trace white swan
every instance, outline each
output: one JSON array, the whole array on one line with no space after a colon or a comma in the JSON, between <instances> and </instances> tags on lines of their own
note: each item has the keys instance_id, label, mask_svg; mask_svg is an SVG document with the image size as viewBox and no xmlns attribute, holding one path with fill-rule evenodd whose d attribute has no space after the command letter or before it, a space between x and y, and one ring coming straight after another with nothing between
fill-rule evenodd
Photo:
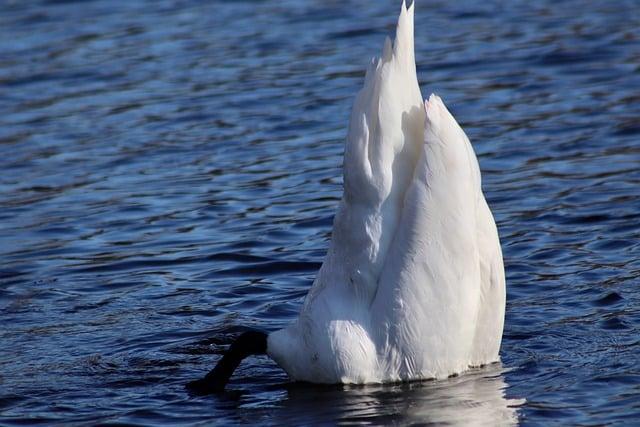
<instances>
[{"instance_id":1,"label":"white swan","mask_svg":"<svg viewBox=\"0 0 640 427\"><path fill-rule=\"evenodd\" d=\"M423 104L416 74L413 40L414 3L408 9L403 0L394 44L387 37L381 58L372 61L353 107L344 157L344 194L334 221L330 248L297 320L286 328L267 335L252 331L240 337L213 371L202 380L190 383L191 389L203 391L223 388L242 358L250 354L267 353L292 379L320 383L373 383L447 377L472 367L498 361L505 309L505 286L503 262L496 226L482 192L478 162L468 139L439 97L433 95Z\"/></svg>"}]
</instances>

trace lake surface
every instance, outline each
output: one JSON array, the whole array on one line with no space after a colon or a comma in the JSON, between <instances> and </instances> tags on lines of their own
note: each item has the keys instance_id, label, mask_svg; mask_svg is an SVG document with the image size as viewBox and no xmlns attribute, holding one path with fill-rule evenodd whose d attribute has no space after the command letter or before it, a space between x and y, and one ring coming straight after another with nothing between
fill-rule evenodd
<instances>
[{"instance_id":1,"label":"lake surface","mask_svg":"<svg viewBox=\"0 0 640 427\"><path fill-rule=\"evenodd\" d=\"M209 370L232 339L247 328L275 331L295 317L328 247L333 216L342 191L341 162L349 112L370 57L379 54L385 37L394 31L399 1L274 0L270 1L6 1L0 2L0 425L115 425L342 424L561 425L632 424L640 419L640 17L638 1L470 1L418 0L416 15L416 54L422 94L439 93L472 139L483 171L483 187L501 233L509 298L500 364L444 381L369 387L316 387L288 383L285 374L266 357L246 360L223 395L191 398L182 386Z\"/></svg>"}]
</instances>

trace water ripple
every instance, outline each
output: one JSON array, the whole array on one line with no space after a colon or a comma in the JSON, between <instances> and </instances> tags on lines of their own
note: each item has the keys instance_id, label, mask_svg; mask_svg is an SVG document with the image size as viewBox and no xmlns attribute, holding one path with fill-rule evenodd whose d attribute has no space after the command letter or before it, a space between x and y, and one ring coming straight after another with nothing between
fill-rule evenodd
<instances>
[{"instance_id":1,"label":"water ripple","mask_svg":"<svg viewBox=\"0 0 640 427\"><path fill-rule=\"evenodd\" d=\"M637 401L640 316L640 228L640 119L640 29L636 1L505 1L417 2L417 66L423 93L440 93L470 136L484 172L483 185L500 230L507 274L508 302L501 364L440 382L367 387L319 387L287 383L284 373L265 357L247 361L223 396L195 399L184 393L183 384L207 371L231 339L247 329L276 330L295 317L325 253L342 184L340 166L350 104L362 83L364 67L394 28L398 4L382 2L261 1L105 1L44 0L0 3L0 274L0 422L4 424L310 424L401 424L508 425L520 422L538 425L631 424L640 417Z\"/></svg>"}]
</instances>

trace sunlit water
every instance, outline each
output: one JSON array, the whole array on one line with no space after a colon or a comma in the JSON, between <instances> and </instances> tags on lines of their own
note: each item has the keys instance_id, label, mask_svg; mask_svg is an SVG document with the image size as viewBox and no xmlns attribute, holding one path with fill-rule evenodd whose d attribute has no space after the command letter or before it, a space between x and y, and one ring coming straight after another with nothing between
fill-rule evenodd
<instances>
[{"instance_id":1,"label":"sunlit water","mask_svg":"<svg viewBox=\"0 0 640 427\"><path fill-rule=\"evenodd\" d=\"M408 423L573 425L606 423L631 424L640 418L640 16L637 1L417 1L416 32L418 70L424 96L433 91L441 94L470 136L484 172L483 186L501 232L507 277L508 303L501 364L444 381L373 387L318 387L288 384L285 374L267 358L248 359L222 396L188 397L182 384L207 372L233 337L250 327L272 332L294 318L322 260L341 191L342 151L350 107L370 57L380 52L385 35L393 33L399 1L274 0L270 1L6 1L0 1L0 424L229 424Z\"/></svg>"}]
</instances>

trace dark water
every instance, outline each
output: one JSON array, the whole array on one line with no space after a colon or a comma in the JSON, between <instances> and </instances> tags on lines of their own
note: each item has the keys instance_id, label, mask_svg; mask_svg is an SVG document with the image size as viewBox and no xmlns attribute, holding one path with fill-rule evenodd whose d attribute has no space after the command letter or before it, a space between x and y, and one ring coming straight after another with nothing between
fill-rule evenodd
<instances>
[{"instance_id":1,"label":"dark water","mask_svg":"<svg viewBox=\"0 0 640 427\"><path fill-rule=\"evenodd\" d=\"M379 53L385 36L394 30L398 1L37 1L0 1L0 421L1 425L129 423L152 425L253 423L282 425L331 423L495 425L519 422L528 425L632 424L640 419L640 6L637 1L443 1L417 1L416 31L418 71L424 96L434 91L442 95L473 141L484 173L484 188L501 232L508 284L507 316L501 364L442 382L372 387L314 387L288 384L282 371L266 357L247 361L225 395L192 399L182 385L208 371L226 344L247 327L273 331L294 318L326 250L334 212L341 193L341 160L349 110L369 58Z\"/></svg>"}]
</instances>

